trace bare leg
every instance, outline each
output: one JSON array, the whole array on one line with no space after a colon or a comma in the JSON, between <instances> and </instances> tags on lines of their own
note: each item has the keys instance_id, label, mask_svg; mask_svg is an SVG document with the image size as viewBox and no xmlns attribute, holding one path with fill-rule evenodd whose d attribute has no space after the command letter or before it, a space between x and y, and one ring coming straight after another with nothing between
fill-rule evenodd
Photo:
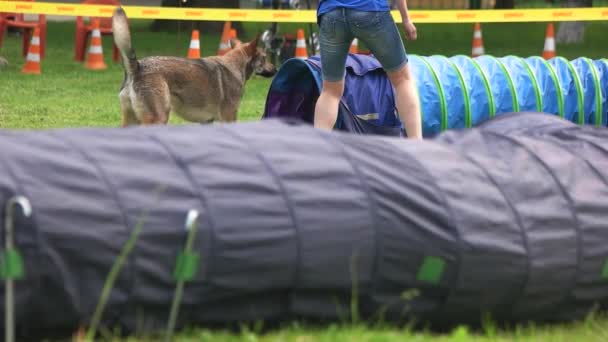
<instances>
[{"instance_id":1,"label":"bare leg","mask_svg":"<svg viewBox=\"0 0 608 342\"><path fill-rule=\"evenodd\" d=\"M401 120L404 124L407 136L412 139L422 139L422 120L419 99L415 88L416 86L415 81L412 77L408 65L406 64L399 70L388 73L388 76L395 89L395 96L396 106Z\"/></svg>"},{"instance_id":2,"label":"bare leg","mask_svg":"<svg viewBox=\"0 0 608 342\"><path fill-rule=\"evenodd\" d=\"M339 103L344 91L344 81L330 82L332 81L323 81L323 88L315 106L314 127L328 130L332 130L337 119Z\"/></svg>"}]
</instances>

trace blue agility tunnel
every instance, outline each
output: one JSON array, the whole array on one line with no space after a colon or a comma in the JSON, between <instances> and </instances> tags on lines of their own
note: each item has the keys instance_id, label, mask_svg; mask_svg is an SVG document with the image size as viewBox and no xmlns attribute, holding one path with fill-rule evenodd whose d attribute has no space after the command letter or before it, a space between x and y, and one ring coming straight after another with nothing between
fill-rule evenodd
<instances>
[{"instance_id":1,"label":"blue agility tunnel","mask_svg":"<svg viewBox=\"0 0 608 342\"><path fill-rule=\"evenodd\" d=\"M474 127L495 116L506 113L532 111L555 115L580 125L606 126L608 122L608 60L593 60L583 57L570 61L562 57L546 60L536 56L525 58L515 56L497 57L486 55L475 58L461 55L451 57L411 55L409 61L412 72L416 80L423 118L423 132L425 136L433 136L444 130ZM403 133L403 128L394 107L394 91L379 62L373 57L362 55L349 55L347 59L347 70L345 82L345 94L340 105L336 129L340 130L366 134L399 135ZM307 60L293 59L284 64L271 84L263 118L284 117L298 118L312 124L315 104L322 86L321 65L318 55Z\"/></svg>"}]
</instances>

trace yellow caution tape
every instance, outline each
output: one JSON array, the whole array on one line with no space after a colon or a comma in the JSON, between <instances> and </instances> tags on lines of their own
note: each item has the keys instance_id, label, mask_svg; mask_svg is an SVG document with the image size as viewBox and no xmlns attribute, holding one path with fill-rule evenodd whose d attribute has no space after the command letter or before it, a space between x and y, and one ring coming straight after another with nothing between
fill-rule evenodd
<instances>
[{"instance_id":1,"label":"yellow caution tape","mask_svg":"<svg viewBox=\"0 0 608 342\"><path fill-rule=\"evenodd\" d=\"M535 22L580 21L595 21L608 20L608 6L599 8L571 8L549 9L501 10L410 10L410 18L416 23L436 23ZM257 9L228 9L160 7L134 6L122 6L129 18L138 19L171 19L213 21L271 22L316 23L316 10L279 10ZM58 3L12 1L0 1L0 12L9 12L72 16L87 16L110 17L114 10L113 6ZM393 11L392 14L396 22L400 22L401 18L398 11Z\"/></svg>"}]
</instances>

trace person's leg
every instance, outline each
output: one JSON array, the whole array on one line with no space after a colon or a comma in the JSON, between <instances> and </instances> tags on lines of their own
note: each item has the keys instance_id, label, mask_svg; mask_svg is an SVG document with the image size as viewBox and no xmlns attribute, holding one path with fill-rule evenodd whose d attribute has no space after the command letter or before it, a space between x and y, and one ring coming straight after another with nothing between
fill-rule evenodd
<instances>
[{"instance_id":1,"label":"person's leg","mask_svg":"<svg viewBox=\"0 0 608 342\"><path fill-rule=\"evenodd\" d=\"M338 113L339 102L343 94L344 86L344 81L323 81L323 87L320 95L316 103L315 108L314 127L328 130L332 130L336 122Z\"/></svg>"},{"instance_id":2,"label":"person's leg","mask_svg":"<svg viewBox=\"0 0 608 342\"><path fill-rule=\"evenodd\" d=\"M408 138L422 138L422 134L420 105L416 89L415 81L411 75L408 65L407 55L401 37L390 12L369 12L350 11L348 19L352 27L353 32L370 50L385 70L395 90L395 104Z\"/></svg>"},{"instance_id":3,"label":"person's leg","mask_svg":"<svg viewBox=\"0 0 608 342\"><path fill-rule=\"evenodd\" d=\"M416 85L415 81L411 76L409 67L406 63L399 70L387 72L389 78L395 89L395 97L396 107L402 122L405 128L406 132L408 138L418 139L422 139L422 129L420 105L418 95L416 89Z\"/></svg>"},{"instance_id":4,"label":"person's leg","mask_svg":"<svg viewBox=\"0 0 608 342\"><path fill-rule=\"evenodd\" d=\"M314 127L328 130L332 130L335 124L337 118L339 103L344 91L344 85L345 65L348 51L352 37L344 17L344 12L341 8L325 14L320 18L319 27L320 51L322 68L323 84L321 93L316 103L315 108Z\"/></svg>"}]
</instances>

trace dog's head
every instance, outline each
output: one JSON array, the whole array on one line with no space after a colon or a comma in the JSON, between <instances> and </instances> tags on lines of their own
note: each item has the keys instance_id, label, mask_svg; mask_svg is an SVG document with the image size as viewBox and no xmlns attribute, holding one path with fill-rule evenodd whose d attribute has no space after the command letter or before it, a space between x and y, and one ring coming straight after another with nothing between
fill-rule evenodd
<instances>
[{"instance_id":1,"label":"dog's head","mask_svg":"<svg viewBox=\"0 0 608 342\"><path fill-rule=\"evenodd\" d=\"M246 54L250 57L250 61L248 64L248 73L249 75L253 73L265 77L271 77L275 75L277 71L276 67L271 63L268 62L266 53L264 49L258 46L259 34L255 39L247 43L243 44L237 43L240 47L244 49Z\"/></svg>"}]
</instances>

